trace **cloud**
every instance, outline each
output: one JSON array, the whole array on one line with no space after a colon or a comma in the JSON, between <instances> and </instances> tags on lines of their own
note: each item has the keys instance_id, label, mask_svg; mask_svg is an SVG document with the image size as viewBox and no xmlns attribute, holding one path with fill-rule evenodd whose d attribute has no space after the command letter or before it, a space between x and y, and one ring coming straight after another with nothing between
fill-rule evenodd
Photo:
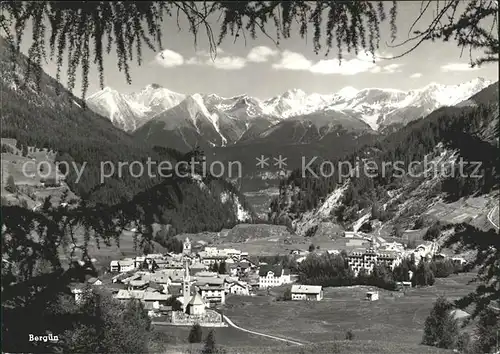
<instances>
[{"instance_id":1,"label":"cloud","mask_svg":"<svg viewBox=\"0 0 500 354\"><path fill-rule=\"evenodd\" d=\"M303 55L299 53L294 52L286 50L281 53L281 58L279 62L272 65L273 68L277 70L308 70L312 67L312 62Z\"/></svg>"},{"instance_id":2,"label":"cloud","mask_svg":"<svg viewBox=\"0 0 500 354\"><path fill-rule=\"evenodd\" d=\"M410 78L414 79L422 77L422 73L415 73L411 75L410 74Z\"/></svg>"},{"instance_id":3,"label":"cloud","mask_svg":"<svg viewBox=\"0 0 500 354\"><path fill-rule=\"evenodd\" d=\"M378 64L377 53L374 57L371 53L364 51L360 51L357 56L349 59L344 58L340 62L338 58L330 59L325 59L314 62L308 59L302 54L286 50L281 53L281 57L279 61L273 65L273 68L279 70L297 70L308 71L317 74L331 74L346 75L346 76L359 74L364 72L379 73L394 73L401 72L400 68L404 65L402 64L390 64L382 67Z\"/></svg>"},{"instance_id":4,"label":"cloud","mask_svg":"<svg viewBox=\"0 0 500 354\"><path fill-rule=\"evenodd\" d=\"M242 68L246 66L246 61L244 58L235 56L228 56L220 57L222 56L218 56L214 59L216 60L208 59L207 64L210 65L214 66L216 68L226 70L237 70Z\"/></svg>"},{"instance_id":5,"label":"cloud","mask_svg":"<svg viewBox=\"0 0 500 354\"><path fill-rule=\"evenodd\" d=\"M184 64L184 59L182 55L174 51L167 49L166 49L156 55L155 57L155 61L159 64L167 68L170 68L180 66Z\"/></svg>"},{"instance_id":6,"label":"cloud","mask_svg":"<svg viewBox=\"0 0 500 354\"><path fill-rule=\"evenodd\" d=\"M441 71L445 72L460 71L471 71L480 69L477 66L473 68L468 64L464 63L451 63L441 66Z\"/></svg>"},{"instance_id":7,"label":"cloud","mask_svg":"<svg viewBox=\"0 0 500 354\"><path fill-rule=\"evenodd\" d=\"M360 73L369 71L374 69L377 65L373 60L373 56L366 52L360 52L355 58L349 59L344 59L340 62L338 58L327 60L321 60L315 64L311 67L310 71L314 73L328 74L355 75Z\"/></svg>"},{"instance_id":8,"label":"cloud","mask_svg":"<svg viewBox=\"0 0 500 354\"><path fill-rule=\"evenodd\" d=\"M203 61L199 59L201 58L196 57L193 57L189 58L186 62L187 65L202 65L203 63Z\"/></svg>"},{"instance_id":9,"label":"cloud","mask_svg":"<svg viewBox=\"0 0 500 354\"><path fill-rule=\"evenodd\" d=\"M203 65L215 67L215 68L225 70L237 70L242 68L246 66L246 59L238 56L223 55L224 51L217 47L217 54L215 58L212 58L210 52L205 50L198 51L194 57L192 57L186 61L186 64L191 65Z\"/></svg>"},{"instance_id":10,"label":"cloud","mask_svg":"<svg viewBox=\"0 0 500 354\"><path fill-rule=\"evenodd\" d=\"M403 65L404 64L399 64L393 63L395 64L390 64L383 67L382 70L383 71L386 73L398 73L403 71L400 69Z\"/></svg>"},{"instance_id":11,"label":"cloud","mask_svg":"<svg viewBox=\"0 0 500 354\"><path fill-rule=\"evenodd\" d=\"M248 54L247 56L247 60L251 62L254 62L259 63L268 61L270 58L276 56L278 53L278 51L270 48L266 46L257 46L253 48L252 48Z\"/></svg>"},{"instance_id":12,"label":"cloud","mask_svg":"<svg viewBox=\"0 0 500 354\"><path fill-rule=\"evenodd\" d=\"M212 54L211 51L205 50L198 50L197 52L196 50L195 56L199 57L203 57L210 58ZM218 47L216 49L216 54L217 56L225 53L225 52L222 48Z\"/></svg>"}]
</instances>

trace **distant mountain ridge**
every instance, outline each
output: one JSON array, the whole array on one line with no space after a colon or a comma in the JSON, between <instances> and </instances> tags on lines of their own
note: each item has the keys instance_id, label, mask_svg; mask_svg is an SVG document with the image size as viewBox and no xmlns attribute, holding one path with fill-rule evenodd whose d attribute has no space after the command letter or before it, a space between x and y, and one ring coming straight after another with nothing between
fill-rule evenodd
<instances>
[{"instance_id":1,"label":"distant mountain ridge","mask_svg":"<svg viewBox=\"0 0 500 354\"><path fill-rule=\"evenodd\" d=\"M149 85L140 92L126 95L107 87L87 98L87 105L96 112L110 119L115 125L140 137L153 142L167 138L176 144L172 147L189 149L196 145L211 147L218 146L225 146L252 139L265 139L278 129L299 129L291 143L303 143L311 140L298 137L315 135L318 140L333 130L341 128L360 133L368 131L383 131L387 126L404 125L411 121L425 116L439 107L456 105L472 96L492 83L488 80L478 78L459 85L444 85L432 83L420 89L407 91L391 89L369 88L358 90L352 87L346 87L334 94L308 94L299 89L293 89L270 99L262 100L246 95L239 95L227 98L212 94L201 94L187 95L174 92L155 84Z\"/></svg>"}]
</instances>

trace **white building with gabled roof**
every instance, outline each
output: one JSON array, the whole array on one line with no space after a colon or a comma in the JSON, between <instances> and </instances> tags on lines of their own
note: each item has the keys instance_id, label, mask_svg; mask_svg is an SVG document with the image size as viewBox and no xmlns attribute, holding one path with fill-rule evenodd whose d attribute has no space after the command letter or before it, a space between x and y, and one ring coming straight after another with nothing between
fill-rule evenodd
<instances>
[{"instance_id":1,"label":"white building with gabled roof","mask_svg":"<svg viewBox=\"0 0 500 354\"><path fill-rule=\"evenodd\" d=\"M323 293L322 286L304 285L297 285L293 284L291 290L291 300L298 300L319 301L323 299Z\"/></svg>"},{"instance_id":2,"label":"white building with gabled roof","mask_svg":"<svg viewBox=\"0 0 500 354\"><path fill-rule=\"evenodd\" d=\"M206 310L206 304L198 292L196 292L187 305L187 313L191 315L201 315L205 314Z\"/></svg>"}]
</instances>

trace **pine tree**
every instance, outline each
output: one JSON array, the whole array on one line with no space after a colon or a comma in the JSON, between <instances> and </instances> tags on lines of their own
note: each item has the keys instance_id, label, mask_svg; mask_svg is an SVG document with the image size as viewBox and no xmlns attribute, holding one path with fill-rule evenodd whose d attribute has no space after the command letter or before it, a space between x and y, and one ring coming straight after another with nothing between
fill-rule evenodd
<instances>
[{"instance_id":1,"label":"pine tree","mask_svg":"<svg viewBox=\"0 0 500 354\"><path fill-rule=\"evenodd\" d=\"M16 193L17 191L18 190L13 177L14 176L10 175L9 176L7 179L7 184L5 188L8 192L12 193Z\"/></svg>"},{"instance_id":2,"label":"pine tree","mask_svg":"<svg viewBox=\"0 0 500 354\"><path fill-rule=\"evenodd\" d=\"M345 339L350 341L354 339L354 333L350 330L349 330L346 332Z\"/></svg>"},{"instance_id":3,"label":"pine tree","mask_svg":"<svg viewBox=\"0 0 500 354\"><path fill-rule=\"evenodd\" d=\"M202 354L215 354L217 353L216 349L217 350L215 341L215 337L214 330L210 330L204 342L204 346L202 350Z\"/></svg>"},{"instance_id":4,"label":"pine tree","mask_svg":"<svg viewBox=\"0 0 500 354\"><path fill-rule=\"evenodd\" d=\"M421 215L420 218L419 216L415 222L413 229L416 230L421 229L424 225L424 219Z\"/></svg>"},{"instance_id":5,"label":"pine tree","mask_svg":"<svg viewBox=\"0 0 500 354\"><path fill-rule=\"evenodd\" d=\"M221 263L220 263L218 268L217 271L220 274L226 274L226 265L225 261L221 261Z\"/></svg>"},{"instance_id":6,"label":"pine tree","mask_svg":"<svg viewBox=\"0 0 500 354\"><path fill-rule=\"evenodd\" d=\"M423 238L424 240L429 241L433 241L438 237L439 237L442 227L439 221L437 221L428 229Z\"/></svg>"},{"instance_id":7,"label":"pine tree","mask_svg":"<svg viewBox=\"0 0 500 354\"><path fill-rule=\"evenodd\" d=\"M291 288L289 287L287 287L284 292L283 295L283 300L286 301L290 301L292 299L292 295Z\"/></svg>"},{"instance_id":8,"label":"pine tree","mask_svg":"<svg viewBox=\"0 0 500 354\"><path fill-rule=\"evenodd\" d=\"M217 261L215 261L209 268L209 269L211 272L215 272L218 273L219 271L219 265Z\"/></svg>"},{"instance_id":9,"label":"pine tree","mask_svg":"<svg viewBox=\"0 0 500 354\"><path fill-rule=\"evenodd\" d=\"M491 308L489 308L481 313L479 317L475 332L477 339L475 345L479 352L484 353L489 353L498 348L499 343L500 323L500 317L499 311Z\"/></svg>"},{"instance_id":10,"label":"pine tree","mask_svg":"<svg viewBox=\"0 0 500 354\"><path fill-rule=\"evenodd\" d=\"M392 231L391 235L395 237L400 238L403 236L403 230L401 226L399 225L395 225L392 230Z\"/></svg>"},{"instance_id":11,"label":"pine tree","mask_svg":"<svg viewBox=\"0 0 500 354\"><path fill-rule=\"evenodd\" d=\"M463 332L461 333L460 333L456 341L456 351L457 349L459 353L473 353L474 348L472 345L471 338L468 332Z\"/></svg>"},{"instance_id":12,"label":"pine tree","mask_svg":"<svg viewBox=\"0 0 500 354\"><path fill-rule=\"evenodd\" d=\"M143 249L143 254L146 254L144 255L150 254L154 252L154 246L149 242L144 242Z\"/></svg>"},{"instance_id":13,"label":"pine tree","mask_svg":"<svg viewBox=\"0 0 500 354\"><path fill-rule=\"evenodd\" d=\"M435 279L435 277L432 271L429 263L422 259L419 263L414 275L413 276L412 280L413 286L430 286L434 285Z\"/></svg>"},{"instance_id":14,"label":"pine tree","mask_svg":"<svg viewBox=\"0 0 500 354\"><path fill-rule=\"evenodd\" d=\"M457 322L450 313L452 306L444 297L439 297L436 301L432 310L425 322L424 333L422 341L423 344L433 346L440 348L450 349L454 347L459 334Z\"/></svg>"},{"instance_id":15,"label":"pine tree","mask_svg":"<svg viewBox=\"0 0 500 354\"><path fill-rule=\"evenodd\" d=\"M411 259L406 258L402 260L401 264L395 267L393 272L395 281L400 281L398 282L406 281L410 281L409 271L414 271L414 264Z\"/></svg>"},{"instance_id":16,"label":"pine tree","mask_svg":"<svg viewBox=\"0 0 500 354\"><path fill-rule=\"evenodd\" d=\"M200 343L202 340L202 329L199 323L195 323L191 328L188 338L189 343Z\"/></svg>"},{"instance_id":17,"label":"pine tree","mask_svg":"<svg viewBox=\"0 0 500 354\"><path fill-rule=\"evenodd\" d=\"M379 219L381 215L380 211L380 207L378 203L374 203L372 206L371 211L371 218L374 219Z\"/></svg>"}]
</instances>

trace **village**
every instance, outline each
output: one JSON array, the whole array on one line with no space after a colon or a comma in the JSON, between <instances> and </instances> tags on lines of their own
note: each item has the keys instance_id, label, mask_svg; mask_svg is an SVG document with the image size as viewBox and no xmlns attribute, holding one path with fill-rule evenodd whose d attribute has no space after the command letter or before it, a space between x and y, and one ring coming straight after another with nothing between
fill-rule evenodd
<instances>
[{"instance_id":1,"label":"village","mask_svg":"<svg viewBox=\"0 0 500 354\"><path fill-rule=\"evenodd\" d=\"M205 327L226 327L223 312L227 296L255 296L269 291L269 289L289 285L290 291L289 300L319 301L323 300L323 287L318 285L298 284L298 275L280 265L266 263L239 250L206 246L201 250L193 251L191 240L187 237L183 243L183 253L150 254L111 261L103 280L98 277L89 277L85 283L73 287L72 291L77 302L83 298L83 288L87 285L101 287L111 291L114 298L124 303L132 299L136 299L142 302L150 317L156 322L180 326L190 326L197 323ZM380 238L371 237L368 248L353 248L347 254L347 263L356 277L361 270L371 273L375 265L385 264L392 270L401 263L404 258L412 257L417 264L420 259L443 258L447 256L438 253L439 248L434 242L426 242L413 249L407 249L401 244L396 242L388 243ZM312 252L300 250L294 250L289 253L299 265ZM379 291L367 291L365 300L374 301L379 300ZM347 234L345 238L352 242L363 241L364 236ZM411 282L400 282L399 287L411 287ZM466 261L455 257L452 262L462 264ZM326 250L330 254L340 254L341 250Z\"/></svg>"}]
</instances>

